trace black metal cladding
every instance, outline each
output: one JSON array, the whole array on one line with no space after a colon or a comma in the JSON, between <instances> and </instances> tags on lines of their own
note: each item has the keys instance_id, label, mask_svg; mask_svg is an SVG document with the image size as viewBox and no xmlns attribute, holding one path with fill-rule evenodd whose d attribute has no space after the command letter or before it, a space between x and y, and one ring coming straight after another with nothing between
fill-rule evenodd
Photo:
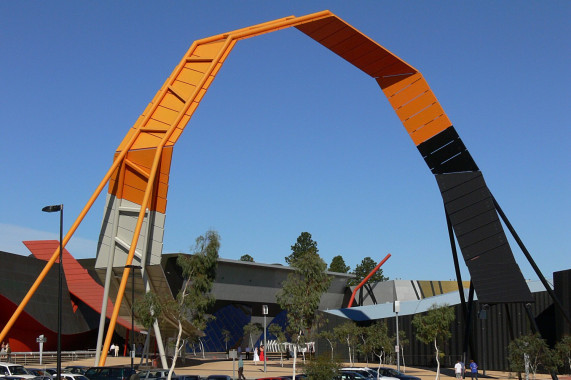
<instances>
[{"instance_id":1,"label":"black metal cladding","mask_svg":"<svg viewBox=\"0 0 571 380\"><path fill-rule=\"evenodd\" d=\"M473 171L479 170L476 164L462 141L459 137L453 126L450 127L439 133L428 140L418 145L417 147L433 174L439 174L456 172Z\"/></svg>"},{"instance_id":2,"label":"black metal cladding","mask_svg":"<svg viewBox=\"0 0 571 380\"><path fill-rule=\"evenodd\" d=\"M469 270L480 303L521 302L532 302L533 299L521 272L515 260L504 231L494 206L493 200L480 171L444 174L440 174L435 176L443 198L446 211L450 218L459 245L466 264Z\"/></svg>"}]
</instances>

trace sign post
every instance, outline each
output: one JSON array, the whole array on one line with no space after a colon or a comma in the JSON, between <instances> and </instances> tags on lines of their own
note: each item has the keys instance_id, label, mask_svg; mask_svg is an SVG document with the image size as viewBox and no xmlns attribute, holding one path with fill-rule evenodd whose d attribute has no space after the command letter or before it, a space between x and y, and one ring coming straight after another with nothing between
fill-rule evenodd
<instances>
[{"instance_id":1,"label":"sign post","mask_svg":"<svg viewBox=\"0 0 571 380\"><path fill-rule=\"evenodd\" d=\"M43 334L36 338L36 342L39 343L39 364L42 365L43 348L43 344L48 341L47 340L47 339Z\"/></svg>"},{"instance_id":2,"label":"sign post","mask_svg":"<svg viewBox=\"0 0 571 380\"><path fill-rule=\"evenodd\" d=\"M399 346L400 348L399 335L398 312L399 313L400 311L400 301L396 300L395 300L393 305L395 314L396 314L396 342L395 351L397 355L397 370L400 371L400 352Z\"/></svg>"},{"instance_id":3,"label":"sign post","mask_svg":"<svg viewBox=\"0 0 571 380\"><path fill-rule=\"evenodd\" d=\"M231 358L233 362L233 369L232 374L233 372L232 378L235 379L236 379L235 374L235 363L237 356L237 350L233 349L229 351L229 358Z\"/></svg>"}]
</instances>

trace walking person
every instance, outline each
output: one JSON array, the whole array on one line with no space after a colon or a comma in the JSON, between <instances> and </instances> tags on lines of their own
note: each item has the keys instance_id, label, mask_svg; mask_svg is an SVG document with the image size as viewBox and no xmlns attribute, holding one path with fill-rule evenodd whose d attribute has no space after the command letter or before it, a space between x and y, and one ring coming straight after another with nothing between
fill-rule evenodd
<instances>
[{"instance_id":1,"label":"walking person","mask_svg":"<svg viewBox=\"0 0 571 380\"><path fill-rule=\"evenodd\" d=\"M471 379L473 380L477 380L478 378L478 365L472 360L470 360L469 369L470 369Z\"/></svg>"},{"instance_id":2,"label":"walking person","mask_svg":"<svg viewBox=\"0 0 571 380\"><path fill-rule=\"evenodd\" d=\"M244 365L243 361L242 356L239 357L238 366L238 380L246 380L246 379L243 372L244 372Z\"/></svg>"},{"instance_id":3,"label":"walking person","mask_svg":"<svg viewBox=\"0 0 571 380\"><path fill-rule=\"evenodd\" d=\"M257 363L260 359L258 352L258 347L255 347L254 350L253 360L255 365L257 365Z\"/></svg>"},{"instance_id":4,"label":"walking person","mask_svg":"<svg viewBox=\"0 0 571 380\"><path fill-rule=\"evenodd\" d=\"M454 367L455 372L455 376L457 380L459 380L462 378L463 370L463 366L459 359Z\"/></svg>"},{"instance_id":5,"label":"walking person","mask_svg":"<svg viewBox=\"0 0 571 380\"><path fill-rule=\"evenodd\" d=\"M11 362L11 352L12 354L11 348L9 344L10 343L6 343L6 347L5 347L7 358L7 362Z\"/></svg>"}]
</instances>

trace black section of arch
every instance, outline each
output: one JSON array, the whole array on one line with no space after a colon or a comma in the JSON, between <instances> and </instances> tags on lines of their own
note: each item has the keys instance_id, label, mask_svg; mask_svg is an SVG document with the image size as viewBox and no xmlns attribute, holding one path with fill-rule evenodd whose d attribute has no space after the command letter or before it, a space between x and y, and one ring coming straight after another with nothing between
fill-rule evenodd
<instances>
[{"instance_id":1,"label":"black section of arch","mask_svg":"<svg viewBox=\"0 0 571 380\"><path fill-rule=\"evenodd\" d=\"M504 231L496 211L493 200L480 171L469 172L444 174L435 175L439 187L443 198L446 212L450 219L463 256L470 273L480 303L496 304L494 303L533 302L533 298L519 267L515 261Z\"/></svg>"},{"instance_id":2,"label":"black section of arch","mask_svg":"<svg viewBox=\"0 0 571 380\"><path fill-rule=\"evenodd\" d=\"M479 170L476 164L452 125L446 129L417 146L417 147L433 174L440 174L457 172L474 171Z\"/></svg>"}]
</instances>

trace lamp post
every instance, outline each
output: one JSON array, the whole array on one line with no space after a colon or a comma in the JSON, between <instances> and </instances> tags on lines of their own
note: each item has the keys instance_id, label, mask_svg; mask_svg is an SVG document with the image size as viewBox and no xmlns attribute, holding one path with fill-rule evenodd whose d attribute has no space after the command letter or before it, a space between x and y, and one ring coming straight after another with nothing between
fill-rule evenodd
<instances>
[{"instance_id":1,"label":"lamp post","mask_svg":"<svg viewBox=\"0 0 571 380\"><path fill-rule=\"evenodd\" d=\"M63 264L62 260L63 254L62 255L63 247L63 212L64 204L58 205L44 206L41 211L50 213L53 212L60 212L60 225L59 248L59 261L58 284L58 302L57 333L57 380L61 380L61 341L62 319L62 270Z\"/></svg>"},{"instance_id":2,"label":"lamp post","mask_svg":"<svg viewBox=\"0 0 571 380\"><path fill-rule=\"evenodd\" d=\"M400 371L400 350L399 331L398 318L398 314L400 310L400 301L396 300L394 302L394 311L396 315L396 344L395 349L397 356L397 371Z\"/></svg>"},{"instance_id":3,"label":"lamp post","mask_svg":"<svg viewBox=\"0 0 571 380\"><path fill-rule=\"evenodd\" d=\"M268 313L268 306L266 305L262 305L262 310L264 317L264 347L263 345L264 352L263 350L264 358L264 372L266 372L267 355L266 340L266 332L267 328L266 321L266 317Z\"/></svg>"},{"instance_id":4,"label":"lamp post","mask_svg":"<svg viewBox=\"0 0 571 380\"><path fill-rule=\"evenodd\" d=\"M131 370L134 370L134 356L135 352L134 339L134 308L135 286L135 269L140 269L143 267L136 265L126 265L125 268L130 268L131 272L132 284L132 292L131 313L132 325L130 342L131 350L130 357L131 355Z\"/></svg>"}]
</instances>

